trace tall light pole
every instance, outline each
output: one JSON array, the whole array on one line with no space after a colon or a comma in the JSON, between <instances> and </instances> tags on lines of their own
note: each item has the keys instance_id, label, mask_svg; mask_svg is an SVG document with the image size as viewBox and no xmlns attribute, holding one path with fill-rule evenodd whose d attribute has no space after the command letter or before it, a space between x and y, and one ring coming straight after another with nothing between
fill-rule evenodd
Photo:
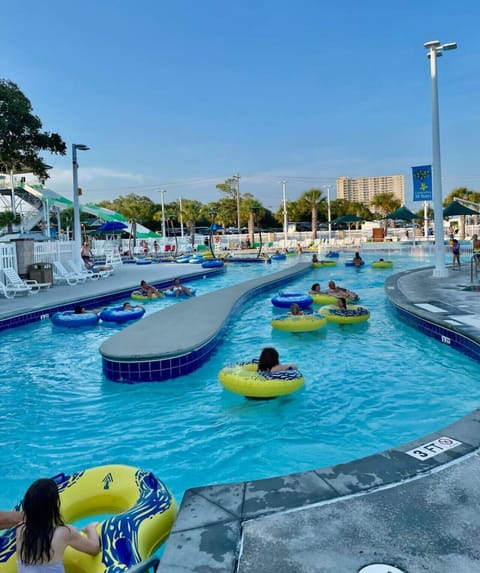
<instances>
[{"instance_id":1,"label":"tall light pole","mask_svg":"<svg viewBox=\"0 0 480 573\"><path fill-rule=\"evenodd\" d=\"M452 43L442 44L437 40L428 42L423 45L428 51L427 56L430 60L431 83L432 95L432 184L434 219L435 257L435 267L433 273L433 277L438 278L443 278L448 277L448 271L445 264L444 232L443 223L442 194L441 169L440 140L437 68L436 62L438 57L442 56L444 50L457 49L457 43Z\"/></svg>"},{"instance_id":2,"label":"tall light pole","mask_svg":"<svg viewBox=\"0 0 480 573\"><path fill-rule=\"evenodd\" d=\"M162 223L162 233L163 251L165 254L165 249L166 239L165 235L166 231L165 224L165 217L164 196L167 190L164 189L160 190L161 198Z\"/></svg>"},{"instance_id":3,"label":"tall light pole","mask_svg":"<svg viewBox=\"0 0 480 573\"><path fill-rule=\"evenodd\" d=\"M81 235L80 214L79 198L78 179L78 173L77 150L82 151L86 151L90 149L89 147L83 144L74 144L72 146L72 160L73 182L73 192L74 238L74 252L73 259L77 267L80 267L82 263L81 256L81 243L82 239Z\"/></svg>"},{"instance_id":4,"label":"tall light pole","mask_svg":"<svg viewBox=\"0 0 480 573\"><path fill-rule=\"evenodd\" d=\"M183 214L182 198L180 196L179 201L179 208L180 214L179 212L180 225L181 237L183 240L184 234Z\"/></svg>"},{"instance_id":5,"label":"tall light pole","mask_svg":"<svg viewBox=\"0 0 480 573\"><path fill-rule=\"evenodd\" d=\"M281 180L282 186L283 209L283 221L284 243L284 247L286 250L287 246L288 222L288 216L286 198L286 180Z\"/></svg>"},{"instance_id":6,"label":"tall light pole","mask_svg":"<svg viewBox=\"0 0 480 573\"><path fill-rule=\"evenodd\" d=\"M331 229L332 231L331 224L331 211L330 190L330 185L326 185L327 191L327 208L328 228L328 239L329 245L331 242Z\"/></svg>"}]
</instances>

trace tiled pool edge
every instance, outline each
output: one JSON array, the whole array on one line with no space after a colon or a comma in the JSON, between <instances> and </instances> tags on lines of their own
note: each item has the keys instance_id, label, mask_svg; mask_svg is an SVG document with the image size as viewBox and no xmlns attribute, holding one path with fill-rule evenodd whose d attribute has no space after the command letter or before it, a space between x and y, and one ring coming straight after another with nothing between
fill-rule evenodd
<instances>
[{"instance_id":1,"label":"tiled pool edge","mask_svg":"<svg viewBox=\"0 0 480 573\"><path fill-rule=\"evenodd\" d=\"M187 490L182 501L179 514L160 561L159 573L176 573L180 570L184 573L212 572L233 573L237 570L242 541L242 524L246 521L344 498L349 496L365 494L427 475L467 456L480 453L480 410L478 409L449 426L398 447L347 463L305 472L256 481L200 487ZM387 290L403 273L389 277L386 283L387 296L400 315L411 322L424 333L446 343L441 337L448 337L452 347L480 361L480 348L477 341L453 328L448 328L406 309L408 299L404 297L405 307L401 303L402 294L396 290L395 297ZM444 437L461 442L457 446L422 461L406 453L422 446L429 445Z\"/></svg>"},{"instance_id":2,"label":"tiled pool edge","mask_svg":"<svg viewBox=\"0 0 480 573\"><path fill-rule=\"evenodd\" d=\"M158 573L176 573L180 570L184 573L197 573L201 571L232 573L236 572L242 539L242 525L246 521L329 502L333 502L357 495L369 494L382 488L394 486L439 470L468 455L480 453L480 411L478 409L458 421L438 431L398 447L347 463L304 472L260 480L192 488L185 492L178 516L160 561ZM460 445L423 461L417 459L405 453L426 444L430 444L443 437L459 441Z\"/></svg>"},{"instance_id":3,"label":"tiled pool edge","mask_svg":"<svg viewBox=\"0 0 480 573\"><path fill-rule=\"evenodd\" d=\"M26 312L12 312L12 315L0 319L0 332L9 329L23 326L48 319L56 312L62 312L68 310L72 310L73 306L80 303L88 308L100 307L125 298L130 298L131 293L136 287L130 286L119 290L114 288L110 291L96 296L83 296L73 297L68 301L57 305L47 304L41 308ZM211 269L202 269L201 271L190 273L187 275L182 275L182 281L187 282L203 278L205 275L212 276L225 272L225 268ZM172 283L172 279L164 279L166 280L152 282L156 288L163 289L168 288Z\"/></svg>"},{"instance_id":4,"label":"tiled pool edge","mask_svg":"<svg viewBox=\"0 0 480 573\"><path fill-rule=\"evenodd\" d=\"M105 342L101 347L103 374L112 381L126 383L162 382L186 375L202 366L208 359L220 342L234 312L250 298L272 287L283 284L311 270L311 263L300 263L292 267L236 285L232 286L188 300L188 306L184 303L174 309L170 308L161 310L148 318L148 323L144 320L142 324L143 333L147 338L161 327L169 332L169 337L176 341L175 349L171 351L158 348L153 356L146 349L144 355L126 356L125 348L131 349L131 343L139 334L140 327L134 325L127 331L122 332ZM212 301L215 301L215 309L217 324L213 322L207 335L202 333L196 337L197 331L187 334L179 325L187 324L193 314L196 320L208 322L212 317Z\"/></svg>"}]
</instances>

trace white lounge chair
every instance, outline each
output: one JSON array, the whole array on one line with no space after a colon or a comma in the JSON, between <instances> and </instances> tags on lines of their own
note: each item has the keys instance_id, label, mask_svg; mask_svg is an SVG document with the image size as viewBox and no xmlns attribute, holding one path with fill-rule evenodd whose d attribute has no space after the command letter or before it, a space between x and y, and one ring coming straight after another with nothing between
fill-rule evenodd
<instances>
[{"instance_id":1,"label":"white lounge chair","mask_svg":"<svg viewBox=\"0 0 480 573\"><path fill-rule=\"evenodd\" d=\"M54 265L54 281L60 282L65 281L68 285L72 286L76 285L80 282L85 282L86 278L81 276L76 273L71 272L67 270L61 262L55 260Z\"/></svg>"},{"instance_id":2,"label":"white lounge chair","mask_svg":"<svg viewBox=\"0 0 480 573\"><path fill-rule=\"evenodd\" d=\"M18 294L28 294L26 295L32 294L32 290L30 286L26 285L20 286L14 286L10 284L6 281L5 282L1 281L1 287L0 289L2 294L7 298L12 298Z\"/></svg>"},{"instance_id":3,"label":"white lounge chair","mask_svg":"<svg viewBox=\"0 0 480 573\"><path fill-rule=\"evenodd\" d=\"M12 287L16 289L22 290L26 290L25 287L30 288L32 293L37 293L41 290L49 289L52 284L48 282L40 283L36 280L32 279L22 279L14 268L4 268L3 271L6 278L6 283L7 287Z\"/></svg>"},{"instance_id":4,"label":"white lounge chair","mask_svg":"<svg viewBox=\"0 0 480 573\"><path fill-rule=\"evenodd\" d=\"M102 275L98 272L90 270L84 267L80 268L76 265L74 261L67 261L66 264L68 270L75 274L82 276L89 280L98 280Z\"/></svg>"}]
</instances>

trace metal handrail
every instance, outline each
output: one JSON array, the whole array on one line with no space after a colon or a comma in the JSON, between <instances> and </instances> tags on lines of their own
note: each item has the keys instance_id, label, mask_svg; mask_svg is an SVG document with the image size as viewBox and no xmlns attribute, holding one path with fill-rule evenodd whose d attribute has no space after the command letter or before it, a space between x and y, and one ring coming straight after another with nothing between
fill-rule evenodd
<instances>
[{"instance_id":1,"label":"metal handrail","mask_svg":"<svg viewBox=\"0 0 480 573\"><path fill-rule=\"evenodd\" d=\"M131 568L125 573L144 573L150 571L155 572L159 563L159 557L152 556Z\"/></svg>"}]
</instances>

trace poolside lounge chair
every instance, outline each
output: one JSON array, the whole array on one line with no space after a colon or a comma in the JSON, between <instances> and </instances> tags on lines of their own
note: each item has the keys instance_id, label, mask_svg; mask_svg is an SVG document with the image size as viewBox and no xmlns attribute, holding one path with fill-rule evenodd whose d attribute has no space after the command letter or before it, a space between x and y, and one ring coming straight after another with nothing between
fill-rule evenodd
<instances>
[{"instance_id":1,"label":"poolside lounge chair","mask_svg":"<svg viewBox=\"0 0 480 573\"><path fill-rule=\"evenodd\" d=\"M45 290L51 287L51 282L40 283L36 280L32 279L22 279L14 268L4 268L3 271L6 278L6 283L7 287L12 287L21 291L26 290L25 287L30 288L32 293L36 293L41 290Z\"/></svg>"},{"instance_id":2,"label":"poolside lounge chair","mask_svg":"<svg viewBox=\"0 0 480 573\"><path fill-rule=\"evenodd\" d=\"M54 281L59 282L65 281L68 285L72 286L76 285L80 282L85 282L86 278L81 276L77 273L72 272L67 270L61 262L55 260L54 265Z\"/></svg>"},{"instance_id":3,"label":"poolside lounge chair","mask_svg":"<svg viewBox=\"0 0 480 573\"><path fill-rule=\"evenodd\" d=\"M31 294L32 290L30 286L26 285L17 287L7 283L3 281L0 281L0 293L7 298L12 298L18 294Z\"/></svg>"},{"instance_id":4,"label":"poolside lounge chair","mask_svg":"<svg viewBox=\"0 0 480 573\"><path fill-rule=\"evenodd\" d=\"M89 280L98 280L101 276L99 272L93 271L86 268L85 267L81 268L77 265L76 265L74 261L67 261L66 264L67 270L73 273L84 277Z\"/></svg>"}]
</instances>

